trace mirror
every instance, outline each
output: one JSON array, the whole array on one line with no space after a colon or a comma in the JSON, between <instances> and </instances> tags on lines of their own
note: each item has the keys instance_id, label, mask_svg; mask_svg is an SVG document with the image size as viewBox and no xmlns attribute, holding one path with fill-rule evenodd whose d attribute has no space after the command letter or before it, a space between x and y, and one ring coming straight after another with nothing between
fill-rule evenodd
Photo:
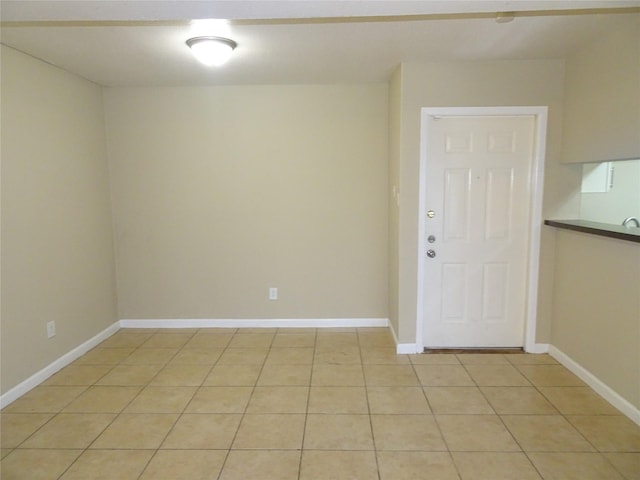
<instances>
[{"instance_id":1,"label":"mirror","mask_svg":"<svg viewBox=\"0 0 640 480\"><path fill-rule=\"evenodd\" d=\"M583 175L580 218L589 221L621 225L624 219L630 216L640 218L640 160L628 160L583 165Z\"/></svg>"}]
</instances>

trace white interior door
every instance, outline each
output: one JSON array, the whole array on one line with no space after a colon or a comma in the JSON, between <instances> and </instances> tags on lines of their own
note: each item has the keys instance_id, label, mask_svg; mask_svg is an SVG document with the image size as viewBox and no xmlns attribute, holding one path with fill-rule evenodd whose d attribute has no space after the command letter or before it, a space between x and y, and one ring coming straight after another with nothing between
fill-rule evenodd
<instances>
[{"instance_id":1,"label":"white interior door","mask_svg":"<svg viewBox=\"0 0 640 480\"><path fill-rule=\"evenodd\" d=\"M531 172L535 131L535 116L493 116L439 117L429 116L426 165L425 205L426 209L425 229L426 247L431 252L424 252L424 301L423 340L426 347L437 348L468 347L523 347L526 310L527 276L531 195Z\"/></svg>"}]
</instances>

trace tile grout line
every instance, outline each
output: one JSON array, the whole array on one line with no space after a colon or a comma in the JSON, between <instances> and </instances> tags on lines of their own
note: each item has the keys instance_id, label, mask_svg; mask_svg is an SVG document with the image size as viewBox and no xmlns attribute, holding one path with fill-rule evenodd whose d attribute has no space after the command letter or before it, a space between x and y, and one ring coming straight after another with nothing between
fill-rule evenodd
<instances>
[{"instance_id":1,"label":"tile grout line","mask_svg":"<svg viewBox=\"0 0 640 480\"><path fill-rule=\"evenodd\" d=\"M221 465L217 478L221 479L226 465L229 460L233 447L245 417L259 380L274 342L276 333L274 333L268 348L267 353L262 361L258 374L253 383L247 402L241 415L234 435L229 444L224 460ZM235 347L229 347L238 333L237 329L236 329L220 358L221 358L228 349L232 349ZM241 349L245 347L237 347Z\"/></svg>"},{"instance_id":2,"label":"tile grout line","mask_svg":"<svg viewBox=\"0 0 640 480\"><path fill-rule=\"evenodd\" d=\"M311 391L313 380L315 361L315 357L318 335L317 328L314 335L313 349L312 353L311 366L308 379L309 386L308 386L306 407L305 410L300 449L300 457L298 463L298 473L297 478L300 480L302 473L302 465L304 452L304 448L306 436L306 432L309 410Z\"/></svg>"},{"instance_id":3,"label":"tile grout line","mask_svg":"<svg viewBox=\"0 0 640 480\"><path fill-rule=\"evenodd\" d=\"M55 413L53 415L49 420L26 439L22 443L26 442L30 438L43 428L47 424L49 423L55 418L61 414L63 409L67 407L83 394L85 392L89 390L92 385L89 385L81 393ZM77 450L80 450L80 452L76 458L71 462L57 478L61 478L76 462L84 453L88 448L88 446ZM96 435L96 438L103 433L106 428L111 424L113 420ZM109 370L110 372L113 368ZM92 384L95 385L95 382Z\"/></svg>"},{"instance_id":4,"label":"tile grout line","mask_svg":"<svg viewBox=\"0 0 640 480\"><path fill-rule=\"evenodd\" d=\"M375 433L374 434L373 420L369 400L368 383L367 378L365 372L363 360L362 351L363 346L360 341L360 333L357 329L356 332L358 343L358 348L363 377L364 386L364 390L367 402L367 410L369 421L369 426L371 433L372 442L373 448L373 452L377 475L378 480L381 480L381 476L380 467L378 456L378 451Z\"/></svg>"},{"instance_id":5,"label":"tile grout line","mask_svg":"<svg viewBox=\"0 0 640 480\"><path fill-rule=\"evenodd\" d=\"M60 475L57 479L61 479L76 463L82 456L90 450L90 448L95 442L115 421L124 410L137 396L136 394L119 412L112 412L114 415L113 419L102 429L88 445L81 449L80 454L68 466ZM118 366L125 365L123 362L136 351L149 339L147 339L133 349L133 351L125 358L116 363L111 369L87 388L85 389L84 393L89 390L93 386L97 386L97 383L106 376ZM73 402L70 402L52 418L63 413L64 408L66 408ZM94 414L87 412L77 412L80 414ZM111 385L114 387L122 387L122 385ZM150 338L156 333L152 332L149 337ZM73 400L77 400L82 394L81 394ZM143 386L138 394L144 389ZM111 387L108 385L103 385L106 387ZM99 346L95 346L93 350Z\"/></svg>"},{"instance_id":6,"label":"tile grout line","mask_svg":"<svg viewBox=\"0 0 640 480\"><path fill-rule=\"evenodd\" d=\"M536 465L530 455L532 453L600 453L603 458L617 471L617 470L595 446L580 432L571 423L564 413L562 413L539 388L540 386L535 383L518 367L519 365L512 363L506 355L506 358L510 365L516 369L518 373L524 377L532 388L541 395L553 406L557 413L558 414L552 416L561 416L581 438L594 449L594 452L558 452L554 450L544 451L527 451L514 435L506 424L503 417L511 415L514 416L537 416L533 414L526 414L522 413L518 414L500 414L496 412L502 423L519 447L533 468L540 477L540 478L544 478L542 473ZM487 401L488 401L484 392L480 389L481 392Z\"/></svg>"},{"instance_id":7,"label":"tile grout line","mask_svg":"<svg viewBox=\"0 0 640 480\"><path fill-rule=\"evenodd\" d=\"M583 433L579 431L567 417L567 414L563 413L540 388L544 385L536 385L530 380L537 392L545 398L556 410L561 417L570 425L572 429L592 447L594 451L588 453L598 453L615 471L619 472L622 477L625 477L612 462L608 459L605 454L592 443ZM549 388L582 388L582 386L575 386L545 385ZM535 467L536 466L527 453L527 457ZM542 476L541 471L540 474Z\"/></svg>"},{"instance_id":8,"label":"tile grout line","mask_svg":"<svg viewBox=\"0 0 640 480\"><path fill-rule=\"evenodd\" d=\"M70 405L86 392L113 369L114 365L111 366L111 368L91 384L87 385L72 385L68 384L60 385L55 385L47 384L48 379L40 385L34 388L32 391L39 387L85 387L83 391L79 392L75 397L71 399L57 411L45 412L13 412L17 414L51 414L50 418L25 438L17 445L11 449L12 451L20 448L20 446L26 442L41 430L55 418L62 413L64 409ZM53 378L63 370L64 368L52 376L51 378ZM66 367L73 365L76 362L74 362ZM11 414L11 412L3 412L7 413ZM93 351L97 346L92 349Z\"/></svg>"},{"instance_id":9,"label":"tile grout line","mask_svg":"<svg viewBox=\"0 0 640 480\"><path fill-rule=\"evenodd\" d=\"M416 377L420 386L420 389L426 401L428 406L435 425L440 436L446 449L447 454L459 479L462 479L462 475L457 464L454 459L453 454L447 441L443 431L440 424L437 420L437 417L432 405L425 391L425 387L422 383L415 368L416 365L410 357L409 362Z\"/></svg>"},{"instance_id":10,"label":"tile grout line","mask_svg":"<svg viewBox=\"0 0 640 480\"><path fill-rule=\"evenodd\" d=\"M165 437L160 446L161 447L175 427L179 420L184 416L190 405L200 389L203 387L208 378L212 373L215 367L219 365L220 360L230 347L229 347L238 330L234 328L229 340L225 345L220 354L212 364L208 371L204 376L202 381L195 391L192 397L186 404L176 421ZM229 446L226 450L225 458L221 464L220 469L216 478L221 478L223 468L226 463L231 450L231 446L239 429L241 421L240 421L236 430L236 433ZM200 332L206 329L198 329L198 333ZM248 406L248 400L246 405L245 410Z\"/></svg>"},{"instance_id":11,"label":"tile grout line","mask_svg":"<svg viewBox=\"0 0 640 480\"><path fill-rule=\"evenodd\" d=\"M456 356L460 362L460 363L473 382L476 388L490 407L494 414L498 419L503 427L510 437L520 450L519 452L493 452L496 453L501 453L505 454L512 453L523 453L537 473L537 469L526 453L526 451L508 427L500 414L499 414L486 396L478 382L473 376L467 367L467 365L474 365L472 364L463 362L456 353ZM514 367L508 360L505 355L502 355L509 366ZM454 460L454 465L458 468L457 464ZM527 382L531 383L527 378ZM518 370L518 373L522 374Z\"/></svg>"},{"instance_id":12,"label":"tile grout line","mask_svg":"<svg viewBox=\"0 0 640 480\"><path fill-rule=\"evenodd\" d=\"M138 476L138 480L143 477L144 473L151 464L153 460L161 449L162 446L172 432L193 399L204 382L208 374L204 376L199 388L197 387L191 399L185 405L181 412L177 414L176 418L172 425L159 443L158 446L143 467ZM172 361L198 333L202 329L196 329L194 333L188 339L163 366L152 379L149 380L136 397L123 408L122 412L144 391L151 383ZM210 372L213 367L217 362L216 360L209 371Z\"/></svg>"}]
</instances>

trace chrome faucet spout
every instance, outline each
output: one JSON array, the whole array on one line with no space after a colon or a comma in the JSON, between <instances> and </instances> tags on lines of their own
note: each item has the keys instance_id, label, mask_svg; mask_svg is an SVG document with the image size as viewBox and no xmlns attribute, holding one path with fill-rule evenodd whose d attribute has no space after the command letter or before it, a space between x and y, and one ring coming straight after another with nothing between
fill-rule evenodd
<instances>
[{"instance_id":1,"label":"chrome faucet spout","mask_svg":"<svg viewBox=\"0 0 640 480\"><path fill-rule=\"evenodd\" d=\"M640 228L640 224L639 220L635 217L627 217L622 223L623 226L628 227L628 224L634 222L636 227Z\"/></svg>"}]
</instances>

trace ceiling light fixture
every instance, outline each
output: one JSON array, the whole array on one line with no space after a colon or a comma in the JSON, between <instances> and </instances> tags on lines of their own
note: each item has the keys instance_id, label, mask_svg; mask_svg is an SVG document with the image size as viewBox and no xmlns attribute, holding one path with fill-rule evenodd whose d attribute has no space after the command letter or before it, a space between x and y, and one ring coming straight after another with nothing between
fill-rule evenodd
<instances>
[{"instance_id":1,"label":"ceiling light fixture","mask_svg":"<svg viewBox=\"0 0 640 480\"><path fill-rule=\"evenodd\" d=\"M236 42L227 38L211 36L201 36L188 39L186 43L191 49L196 58L205 65L210 66L220 66L228 61L233 51L237 46Z\"/></svg>"}]
</instances>

